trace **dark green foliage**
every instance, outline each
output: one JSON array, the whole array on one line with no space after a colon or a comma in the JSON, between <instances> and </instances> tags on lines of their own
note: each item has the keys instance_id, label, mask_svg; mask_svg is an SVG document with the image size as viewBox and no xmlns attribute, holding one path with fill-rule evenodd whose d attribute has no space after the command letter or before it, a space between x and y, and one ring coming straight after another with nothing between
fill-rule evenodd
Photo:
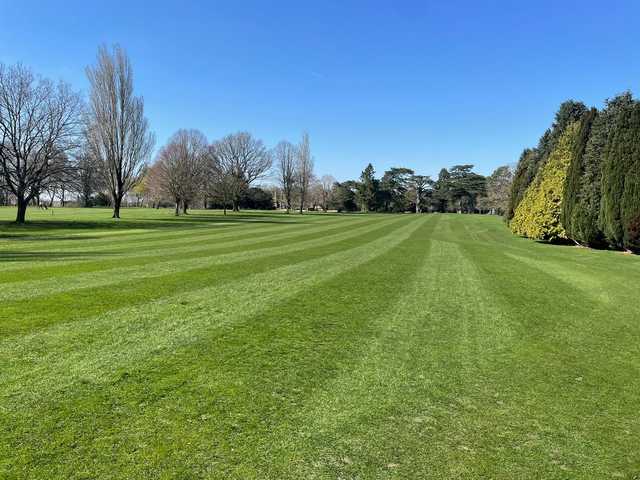
<instances>
[{"instance_id":1,"label":"dark green foliage","mask_svg":"<svg viewBox=\"0 0 640 480\"><path fill-rule=\"evenodd\" d=\"M449 181L450 175L447 169L444 168L439 171L438 179L435 183L432 196L432 207L434 211L441 212L446 212L449 204Z\"/></svg>"},{"instance_id":2,"label":"dark green foliage","mask_svg":"<svg viewBox=\"0 0 640 480\"><path fill-rule=\"evenodd\" d=\"M411 179L414 171L407 168L399 168L395 167L385 172L379 183L378 202L381 210L387 212L403 212L409 209L411 201L408 197L408 192L410 188Z\"/></svg>"},{"instance_id":3,"label":"dark green foliage","mask_svg":"<svg viewBox=\"0 0 640 480\"><path fill-rule=\"evenodd\" d=\"M600 225L609 243L615 247L636 251L640 249L640 103L634 101L621 107L615 118L615 122L609 135L603 159L602 190L600 217Z\"/></svg>"},{"instance_id":4,"label":"dark green foliage","mask_svg":"<svg viewBox=\"0 0 640 480\"><path fill-rule=\"evenodd\" d=\"M339 212L351 212L357 210L356 197L356 182L352 181L348 181L340 183L336 182L333 187L331 197L328 207Z\"/></svg>"},{"instance_id":5,"label":"dark green foliage","mask_svg":"<svg viewBox=\"0 0 640 480\"><path fill-rule=\"evenodd\" d=\"M574 141L569 166L565 180L564 191L560 220L565 230L566 236L579 242L581 241L578 226L581 223L579 217L585 214L584 210L580 204L580 195L585 168L584 165L584 155L593 123L596 118L598 113L597 109L593 108L584 114L578 124L578 129Z\"/></svg>"},{"instance_id":6,"label":"dark green foliage","mask_svg":"<svg viewBox=\"0 0 640 480\"><path fill-rule=\"evenodd\" d=\"M374 210L379 188L379 182L375 178L375 171L371 163L369 163L360 176L360 181L357 186L357 200L362 212L368 212Z\"/></svg>"},{"instance_id":7,"label":"dark green foliage","mask_svg":"<svg viewBox=\"0 0 640 480\"><path fill-rule=\"evenodd\" d=\"M472 171L473 165L467 164L454 166L450 170L442 169L439 174L438 180L434 183L432 192L431 193L433 210L440 212L449 212L472 213L476 211L477 203L478 199L486 193L486 178Z\"/></svg>"},{"instance_id":8,"label":"dark green foliage","mask_svg":"<svg viewBox=\"0 0 640 480\"><path fill-rule=\"evenodd\" d=\"M450 202L457 211L464 213L473 213L476 208L477 199L486 193L486 178L472 171L474 165L468 164L463 165L456 165L449 170L449 192Z\"/></svg>"},{"instance_id":9,"label":"dark green foliage","mask_svg":"<svg viewBox=\"0 0 640 480\"><path fill-rule=\"evenodd\" d=\"M269 210L275 209L273 198L273 195L269 192L258 187L250 187L245 193L240 201L240 208L248 209Z\"/></svg>"}]
</instances>

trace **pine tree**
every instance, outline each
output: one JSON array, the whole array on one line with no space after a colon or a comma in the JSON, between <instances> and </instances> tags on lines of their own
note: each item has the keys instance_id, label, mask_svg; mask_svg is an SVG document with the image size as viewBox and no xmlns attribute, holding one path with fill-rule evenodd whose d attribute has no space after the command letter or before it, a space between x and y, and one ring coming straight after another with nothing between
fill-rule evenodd
<instances>
[{"instance_id":1,"label":"pine tree","mask_svg":"<svg viewBox=\"0 0 640 480\"><path fill-rule=\"evenodd\" d=\"M553 241L567 237L560 221L561 208L565 182L566 177L580 125L579 121L575 122L567 127L556 143L555 147L529 187L523 199L517 207L510 225L513 233L535 239Z\"/></svg>"},{"instance_id":2,"label":"pine tree","mask_svg":"<svg viewBox=\"0 0 640 480\"><path fill-rule=\"evenodd\" d=\"M370 211L374 208L378 190L378 182L375 178L375 170L370 162L362 172L358 186L358 191L357 195L360 206L362 212L366 212Z\"/></svg>"}]
</instances>

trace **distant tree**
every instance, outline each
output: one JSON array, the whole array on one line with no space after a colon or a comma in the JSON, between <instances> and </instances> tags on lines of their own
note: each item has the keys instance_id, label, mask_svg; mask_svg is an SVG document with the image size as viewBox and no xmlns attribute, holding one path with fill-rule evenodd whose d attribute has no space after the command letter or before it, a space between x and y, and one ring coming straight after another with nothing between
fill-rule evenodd
<instances>
[{"instance_id":1,"label":"distant tree","mask_svg":"<svg viewBox=\"0 0 640 480\"><path fill-rule=\"evenodd\" d=\"M291 211L293 195L296 188L296 182L297 178L296 171L296 165L298 154L296 146L286 141L281 141L275 148L273 154L276 163L277 175L277 179L281 189L285 201L287 212Z\"/></svg>"},{"instance_id":2,"label":"distant tree","mask_svg":"<svg viewBox=\"0 0 640 480\"><path fill-rule=\"evenodd\" d=\"M474 165L466 164L464 165L456 165L449 170L448 185L449 200L451 204L455 205L458 211L462 213L474 213L477 199L485 193L486 189L486 178L472 171Z\"/></svg>"},{"instance_id":3,"label":"distant tree","mask_svg":"<svg viewBox=\"0 0 640 480\"><path fill-rule=\"evenodd\" d=\"M336 182L332 188L331 199L329 204L331 208L336 210L339 212L352 212L357 210L356 197L357 183L353 181L347 181L340 183Z\"/></svg>"},{"instance_id":4,"label":"distant tree","mask_svg":"<svg viewBox=\"0 0 640 480\"><path fill-rule=\"evenodd\" d=\"M76 158L76 168L74 171L75 174L73 182L79 194L80 200L80 204L84 207L93 207L93 196L99 192L102 188L102 177L99 170L100 166L96 160L91 154L89 148L85 145L79 152Z\"/></svg>"},{"instance_id":5,"label":"distant tree","mask_svg":"<svg viewBox=\"0 0 640 480\"><path fill-rule=\"evenodd\" d=\"M250 187L244 194L240 201L241 208L264 210L272 210L274 207L273 197L271 193L259 187Z\"/></svg>"},{"instance_id":6,"label":"distant tree","mask_svg":"<svg viewBox=\"0 0 640 480\"><path fill-rule=\"evenodd\" d=\"M549 156L547 161L527 190L525 196L518 206L510 225L513 232L519 235L535 239L552 241L566 238L566 233L560 221L561 209L566 176L579 129L579 122L575 122L567 127Z\"/></svg>"},{"instance_id":7,"label":"distant tree","mask_svg":"<svg viewBox=\"0 0 640 480\"><path fill-rule=\"evenodd\" d=\"M68 170L72 165L68 160L68 156L79 144L78 138L80 124L81 100L79 95L71 91L68 85L64 83L53 84L50 80L36 78L31 71L20 65L10 67L0 64L0 166L4 187L15 197L17 204L16 223L24 223L28 204L44 190L54 184L59 184L61 178L69 174Z\"/></svg>"},{"instance_id":8,"label":"distant tree","mask_svg":"<svg viewBox=\"0 0 640 480\"><path fill-rule=\"evenodd\" d=\"M255 181L262 178L268 174L272 165L272 158L262 142L254 138L247 132L240 132L235 134L229 135L214 143L211 149L211 163L209 171L211 176L210 189L220 196L224 198L225 205L230 202L234 211L239 211L239 203L244 193L251 185Z\"/></svg>"},{"instance_id":9,"label":"distant tree","mask_svg":"<svg viewBox=\"0 0 640 480\"><path fill-rule=\"evenodd\" d=\"M432 202L434 210L440 212L445 212L448 210L450 198L450 176L449 172L446 168L442 168L439 173L437 181L435 183L432 198Z\"/></svg>"},{"instance_id":10,"label":"distant tree","mask_svg":"<svg viewBox=\"0 0 640 480\"><path fill-rule=\"evenodd\" d=\"M411 177L415 173L411 169L399 167L394 167L384 172L379 184L379 194L381 207L384 211L393 212L402 212L407 210L409 201L408 194L412 181Z\"/></svg>"},{"instance_id":11,"label":"distant tree","mask_svg":"<svg viewBox=\"0 0 640 480\"><path fill-rule=\"evenodd\" d=\"M156 162L147 169L145 177L141 182L143 186L145 195L149 206L153 208L160 208L160 206L168 200L163 183L164 183L162 168L158 161Z\"/></svg>"},{"instance_id":12,"label":"distant tree","mask_svg":"<svg viewBox=\"0 0 640 480\"><path fill-rule=\"evenodd\" d=\"M321 205L322 209L326 212L329 208L332 198L333 187L336 182L335 178L330 175L323 175L320 180L321 196Z\"/></svg>"},{"instance_id":13,"label":"distant tree","mask_svg":"<svg viewBox=\"0 0 640 480\"><path fill-rule=\"evenodd\" d=\"M105 47L99 48L96 66L86 68L90 86L90 98L88 114L87 140L91 150L91 155L100 162L105 184L112 197L113 211L113 218L120 218L120 209L123 197L135 184L141 168L152 152L155 141L153 136L149 131L149 125L144 113L144 103L142 97L134 97L133 78L133 70L129 59L124 50L117 46L111 52Z\"/></svg>"},{"instance_id":14,"label":"distant tree","mask_svg":"<svg viewBox=\"0 0 640 480\"><path fill-rule=\"evenodd\" d=\"M313 176L314 163L310 148L309 136L307 132L303 133L301 142L297 149L296 183L297 183L300 205L300 213L303 213L306 199Z\"/></svg>"},{"instance_id":15,"label":"distant tree","mask_svg":"<svg viewBox=\"0 0 640 480\"><path fill-rule=\"evenodd\" d=\"M500 166L486 179L486 194L484 207L491 213L494 214L502 215L508 210L510 194L514 175L512 169L508 166Z\"/></svg>"},{"instance_id":16,"label":"distant tree","mask_svg":"<svg viewBox=\"0 0 640 480\"><path fill-rule=\"evenodd\" d=\"M410 183L413 194L415 206L415 212L418 214L422 213L423 209L423 204L425 203L427 191L429 190L433 183L429 176L419 175L412 175L410 179Z\"/></svg>"},{"instance_id":17,"label":"distant tree","mask_svg":"<svg viewBox=\"0 0 640 480\"><path fill-rule=\"evenodd\" d=\"M376 197L378 190L378 182L375 178L375 172L371 163L369 163L362 173L357 188L357 198L362 212L368 212L372 210L375 204Z\"/></svg>"},{"instance_id":18,"label":"distant tree","mask_svg":"<svg viewBox=\"0 0 640 480\"><path fill-rule=\"evenodd\" d=\"M204 187L204 180L208 159L208 146L205 136L197 130L179 130L170 138L168 143L159 152L157 162L160 183L166 195L172 198L175 203L175 214L179 215L180 207L186 215L189 206L202 191Z\"/></svg>"}]
</instances>

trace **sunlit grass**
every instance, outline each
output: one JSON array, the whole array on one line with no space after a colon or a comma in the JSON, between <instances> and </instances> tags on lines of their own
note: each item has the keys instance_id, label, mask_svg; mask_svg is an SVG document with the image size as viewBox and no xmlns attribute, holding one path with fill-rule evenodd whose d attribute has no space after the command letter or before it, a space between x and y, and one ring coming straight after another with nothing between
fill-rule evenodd
<instances>
[{"instance_id":1,"label":"sunlit grass","mask_svg":"<svg viewBox=\"0 0 640 480\"><path fill-rule=\"evenodd\" d=\"M0 408L0 478L328 478L632 478L640 473L640 301L640 259L616 253L540 244L512 236L497 217L451 215L293 215L252 212L223 216L220 212L200 211L176 219L169 210L125 210L121 221L111 220L105 209L31 211L27 226L12 225L13 209L0 209Z\"/></svg>"}]
</instances>

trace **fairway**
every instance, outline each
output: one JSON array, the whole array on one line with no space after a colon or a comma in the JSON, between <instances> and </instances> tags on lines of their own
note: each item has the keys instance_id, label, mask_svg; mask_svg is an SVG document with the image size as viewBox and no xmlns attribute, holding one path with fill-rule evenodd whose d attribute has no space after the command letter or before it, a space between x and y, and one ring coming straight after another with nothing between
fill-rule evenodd
<instances>
[{"instance_id":1,"label":"fairway","mask_svg":"<svg viewBox=\"0 0 640 480\"><path fill-rule=\"evenodd\" d=\"M193 478L273 479L482 478L637 478L640 473L640 258L615 252L543 244L513 236L496 216L441 214L307 214L194 212L175 218L170 210L124 209L118 222L104 209L29 210L26 226L13 225L15 209L1 208L0 217L0 478L92 479Z\"/></svg>"}]
</instances>

